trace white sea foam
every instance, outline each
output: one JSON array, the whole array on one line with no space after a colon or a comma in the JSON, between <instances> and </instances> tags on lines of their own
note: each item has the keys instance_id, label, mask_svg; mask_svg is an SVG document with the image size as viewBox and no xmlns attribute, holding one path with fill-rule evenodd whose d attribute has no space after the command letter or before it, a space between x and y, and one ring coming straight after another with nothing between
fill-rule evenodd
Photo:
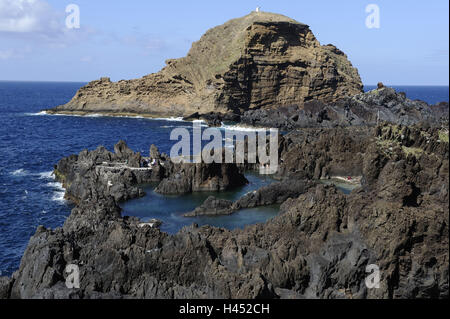
<instances>
[{"instance_id":1,"label":"white sea foam","mask_svg":"<svg viewBox=\"0 0 450 319\"><path fill-rule=\"evenodd\" d=\"M62 203L66 202L65 198L64 200L65 191L61 183L57 182L50 182L45 185L55 190L52 197L52 200L55 201Z\"/></svg>"},{"instance_id":2,"label":"white sea foam","mask_svg":"<svg viewBox=\"0 0 450 319\"><path fill-rule=\"evenodd\" d=\"M48 113L45 111L39 111L41 112L33 113L25 113L25 115L30 116L69 116L80 117L83 115L71 114L52 114Z\"/></svg>"},{"instance_id":3,"label":"white sea foam","mask_svg":"<svg viewBox=\"0 0 450 319\"><path fill-rule=\"evenodd\" d=\"M160 128L184 128L188 129L193 127L192 126L184 125L163 125L165 126L160 126Z\"/></svg>"},{"instance_id":4,"label":"white sea foam","mask_svg":"<svg viewBox=\"0 0 450 319\"><path fill-rule=\"evenodd\" d=\"M81 117L88 117L92 118L101 117L110 117L127 118L142 119L155 120L159 120L177 122L188 122L190 121L186 121L181 117L156 118L146 117L139 115L114 115L98 113L93 113L84 115L78 114L66 114L60 113L50 114L45 111L40 111L42 112L34 113L25 113L25 115L32 116L44 115L53 116L60 116Z\"/></svg>"},{"instance_id":5,"label":"white sea foam","mask_svg":"<svg viewBox=\"0 0 450 319\"><path fill-rule=\"evenodd\" d=\"M46 111L40 111L42 112L34 113L25 113L25 115L30 116L37 116L48 115Z\"/></svg>"},{"instance_id":6,"label":"white sea foam","mask_svg":"<svg viewBox=\"0 0 450 319\"><path fill-rule=\"evenodd\" d=\"M151 118L149 119L158 120L170 121L183 122L189 122L184 120L183 121L183 117L170 117L166 118Z\"/></svg>"},{"instance_id":7,"label":"white sea foam","mask_svg":"<svg viewBox=\"0 0 450 319\"><path fill-rule=\"evenodd\" d=\"M57 182L50 182L45 185L52 188L54 188L60 191L64 191L64 188L63 188L61 183Z\"/></svg>"},{"instance_id":8,"label":"white sea foam","mask_svg":"<svg viewBox=\"0 0 450 319\"><path fill-rule=\"evenodd\" d=\"M52 197L52 200L58 202L63 203L67 201L64 198L65 192L63 191L58 191L57 193L56 191Z\"/></svg>"},{"instance_id":9,"label":"white sea foam","mask_svg":"<svg viewBox=\"0 0 450 319\"><path fill-rule=\"evenodd\" d=\"M48 171L50 172L46 172L38 173L39 178L42 179L54 179L54 175L53 171Z\"/></svg>"},{"instance_id":10,"label":"white sea foam","mask_svg":"<svg viewBox=\"0 0 450 319\"><path fill-rule=\"evenodd\" d=\"M262 130L266 130L263 128L259 128L247 126L237 125L227 125L223 123L222 124L220 128L226 130L230 130L246 132L246 131L250 132L254 132Z\"/></svg>"},{"instance_id":11,"label":"white sea foam","mask_svg":"<svg viewBox=\"0 0 450 319\"><path fill-rule=\"evenodd\" d=\"M45 186L50 188L54 190L51 200L56 201L61 203L65 203L66 201L64 198L65 193L65 189L63 188L62 183L54 181L46 182ZM53 172L43 172L38 174L39 178L41 179L54 180L54 176Z\"/></svg>"},{"instance_id":12,"label":"white sea foam","mask_svg":"<svg viewBox=\"0 0 450 319\"><path fill-rule=\"evenodd\" d=\"M27 171L23 169L18 169L14 171L11 174L14 176L25 176L29 174L28 171Z\"/></svg>"}]
</instances>

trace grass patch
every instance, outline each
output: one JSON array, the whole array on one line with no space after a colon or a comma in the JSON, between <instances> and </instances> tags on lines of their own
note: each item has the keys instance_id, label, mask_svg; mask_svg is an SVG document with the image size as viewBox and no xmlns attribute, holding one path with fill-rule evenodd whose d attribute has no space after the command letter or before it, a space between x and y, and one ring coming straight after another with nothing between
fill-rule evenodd
<instances>
[{"instance_id":1,"label":"grass patch","mask_svg":"<svg viewBox=\"0 0 450 319\"><path fill-rule=\"evenodd\" d=\"M447 143L449 143L449 134L447 130L447 132L441 131L439 131L439 137L440 141Z\"/></svg>"},{"instance_id":2,"label":"grass patch","mask_svg":"<svg viewBox=\"0 0 450 319\"><path fill-rule=\"evenodd\" d=\"M415 147L408 147L402 146L402 149L404 153L408 156L410 154L411 154L416 157L419 157L424 151L422 149Z\"/></svg>"},{"instance_id":3,"label":"grass patch","mask_svg":"<svg viewBox=\"0 0 450 319\"><path fill-rule=\"evenodd\" d=\"M386 140L378 138L377 143L382 149L387 149L391 147L394 147L396 143L390 140Z\"/></svg>"}]
</instances>

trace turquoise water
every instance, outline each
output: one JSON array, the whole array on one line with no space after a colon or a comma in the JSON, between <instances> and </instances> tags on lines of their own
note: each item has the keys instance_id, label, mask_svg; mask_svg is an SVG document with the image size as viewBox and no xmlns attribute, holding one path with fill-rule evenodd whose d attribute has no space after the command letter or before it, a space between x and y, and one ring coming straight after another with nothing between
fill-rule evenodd
<instances>
[{"instance_id":1,"label":"turquoise water","mask_svg":"<svg viewBox=\"0 0 450 319\"><path fill-rule=\"evenodd\" d=\"M279 210L279 205L276 205L246 209L241 210L231 215L223 216L211 216L185 217L182 215L193 210L200 205L210 196L231 200L236 200L247 193L274 182L269 176L259 175L255 173L247 173L246 176L250 183L233 191L217 192L200 192L177 196L171 196L161 195L154 192L155 185L148 185L143 187L147 195L138 199L131 200L121 204L124 216L135 216L140 218L144 222L154 218L164 221L160 229L171 234L178 232L182 227L191 225L195 223L199 225L210 225L224 228L232 230L238 228L243 228L247 225L266 222L269 219L277 215Z\"/></svg>"},{"instance_id":2,"label":"turquoise water","mask_svg":"<svg viewBox=\"0 0 450 319\"><path fill-rule=\"evenodd\" d=\"M320 180L320 182L326 185L333 185L339 190L343 193L347 195L349 194L355 189L361 185L359 185L341 182L336 180Z\"/></svg>"}]
</instances>

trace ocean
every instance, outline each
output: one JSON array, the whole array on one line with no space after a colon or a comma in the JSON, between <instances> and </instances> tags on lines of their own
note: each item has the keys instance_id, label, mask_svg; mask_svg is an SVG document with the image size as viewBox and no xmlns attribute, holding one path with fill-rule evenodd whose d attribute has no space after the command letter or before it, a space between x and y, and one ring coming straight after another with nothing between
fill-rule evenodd
<instances>
[{"instance_id":1,"label":"ocean","mask_svg":"<svg viewBox=\"0 0 450 319\"><path fill-rule=\"evenodd\" d=\"M426 102L430 104L435 104L441 102L449 102L449 86L405 86L400 85L398 86L391 86L398 92L405 92L407 97L412 100L421 100ZM378 86L372 85L368 85L363 88L366 92L374 89Z\"/></svg>"},{"instance_id":2,"label":"ocean","mask_svg":"<svg viewBox=\"0 0 450 319\"><path fill-rule=\"evenodd\" d=\"M52 228L61 227L70 212L72 205L63 199L64 192L60 184L55 182L51 174L54 165L63 157L80 152L84 149L94 149L101 144L110 150L121 139L125 140L132 149L147 155L151 144L157 145L162 152L169 153L172 143L169 139L170 131L176 127L192 128L191 124L180 121L154 120L139 118L120 118L97 116L86 117L70 116L52 116L38 113L43 109L66 103L84 83L30 82L0 82L0 269L0 275L10 275L17 269L29 239L39 225ZM124 214L138 216L144 219L153 217L164 218L163 230L172 233L193 222L226 227L231 229L258 222L263 222L277 213L277 206L237 213L231 218L224 217L191 219L181 218L181 213L188 211L203 201L208 194L199 194L167 199L155 194L150 185L146 190L148 195L144 198L131 201L123 205ZM410 87L397 88L407 93L408 98L421 99L433 104L437 102L450 100L448 87ZM249 191L271 182L270 178L263 178L249 173L250 184L236 191L220 194L224 198L235 198ZM149 210L149 203L153 203L157 210Z\"/></svg>"}]
</instances>

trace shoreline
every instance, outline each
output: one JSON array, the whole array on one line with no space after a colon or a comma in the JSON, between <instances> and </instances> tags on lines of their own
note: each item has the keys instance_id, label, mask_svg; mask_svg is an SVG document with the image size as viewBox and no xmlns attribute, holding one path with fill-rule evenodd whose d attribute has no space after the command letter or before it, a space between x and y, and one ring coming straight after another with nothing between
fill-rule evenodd
<instances>
[{"instance_id":1,"label":"shoreline","mask_svg":"<svg viewBox=\"0 0 450 319\"><path fill-rule=\"evenodd\" d=\"M188 123L201 122L202 126L206 126L212 128L217 128L222 130L247 131L255 131L267 129L272 128L268 126L253 126L246 123L242 125L238 122L235 124L226 124L222 121L220 126L209 125L207 120L203 119L185 119L185 117L162 117L145 113L119 112L92 112L70 111L61 111L55 112L47 110L43 110L37 113L27 113L27 115L38 116L44 115L51 116L67 116L91 118L103 117L116 118L124 118L139 119L156 120L174 122L181 122Z\"/></svg>"},{"instance_id":2,"label":"shoreline","mask_svg":"<svg viewBox=\"0 0 450 319\"><path fill-rule=\"evenodd\" d=\"M163 117L145 113L121 112L96 112L74 111L57 111L57 112L49 110L43 110L33 115L65 116L90 117L107 117L130 118L143 119L162 120L180 122L193 122L188 120L184 120L183 117L179 117L173 116Z\"/></svg>"},{"instance_id":3,"label":"shoreline","mask_svg":"<svg viewBox=\"0 0 450 319\"><path fill-rule=\"evenodd\" d=\"M281 298L292 295L302 298L312 297L307 291L317 291L316 297L345 298L334 285L330 287L321 281L311 280L310 274L318 271L321 279L336 275L344 282L349 282L356 298L389 298L393 290L399 297L416 296L431 296L420 283L429 272L433 272L438 293L442 296L448 295L443 265L448 264L448 232L434 225L448 225L448 215L443 212L448 204L448 187L438 194L433 190L443 182L448 186L448 144L439 142L438 128L405 127L400 131L396 126L383 124L375 130L368 128L360 134L351 129L338 128L305 132L291 132L279 143L281 167L278 175L283 181L246 194L233 203L208 200L196 208L195 215L231 209L262 206L280 202L280 213L265 223L247 226L242 229L228 230L212 226L188 225L172 235L144 223L140 218L123 216L119 203L143 195L137 186L142 182L159 181L157 192L163 194L204 191L210 189L225 190L238 184L219 184L217 178L227 183L241 178L241 186L245 182L234 167L218 169L208 164L198 167L189 163L171 167L170 160L152 148L161 165L151 173L124 169L109 173L95 163L107 159L114 162L128 161L130 167L136 167L140 155L129 149L123 141L119 142L112 153L101 147L61 159L55 169L55 174L66 190L66 197L77 204L61 228L52 230L40 226L30 240L19 267L12 277L4 277L7 298L41 298L50 294L64 299L74 294L80 298L184 298ZM426 269L423 273L411 272L400 273L396 282L389 282L377 291L368 291L363 284L366 265L375 262L383 273L390 271L387 267L403 258L409 258ZM364 176L364 184L360 190L347 196L335 187L321 184L309 185L307 181L325 174L340 180L345 176ZM64 267L69 264L79 265L83 272L81 289L74 291L64 287ZM377 139L396 142L401 133L405 136L401 143L408 143L416 136L423 136L412 146L423 149L420 155L402 153L400 145L395 153ZM424 241L413 242L410 250L418 252L412 256L400 248L417 236L423 236ZM437 260L432 264L422 263L430 254ZM298 254L284 254L283 247L289 247ZM425 227L412 231L403 231L417 224ZM309 165L298 172L298 162ZM367 161L381 164L364 165ZM97 282L102 289L94 289ZM354 258L363 262L355 264ZM300 183L294 188L293 181ZM418 201L427 196L427 201Z\"/></svg>"}]
</instances>

